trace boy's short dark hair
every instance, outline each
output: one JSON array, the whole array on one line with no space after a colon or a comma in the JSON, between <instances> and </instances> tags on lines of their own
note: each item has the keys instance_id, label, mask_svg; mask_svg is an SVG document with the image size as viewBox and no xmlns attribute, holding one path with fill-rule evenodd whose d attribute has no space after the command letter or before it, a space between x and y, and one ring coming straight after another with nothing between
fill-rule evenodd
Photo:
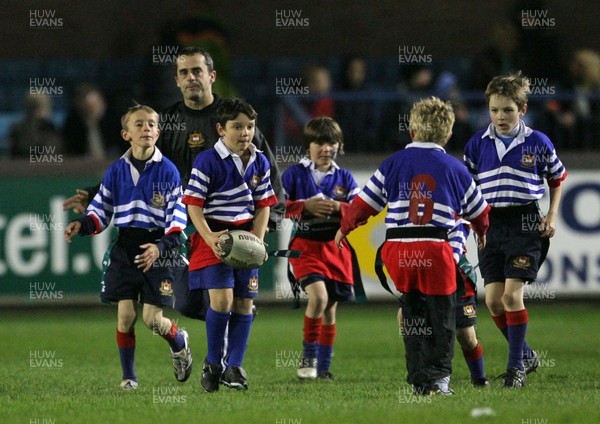
<instances>
[{"instance_id":1,"label":"boy's short dark hair","mask_svg":"<svg viewBox=\"0 0 600 424\"><path fill-rule=\"evenodd\" d=\"M200 54L204 56L204 59L208 72L212 72L214 69L214 62L212 57L208 51L202 48L198 47L190 46L191 47L186 47L182 49L178 52L177 57L178 58L182 56L192 56L196 54ZM177 61L174 62L175 68L175 72L177 72Z\"/></svg>"},{"instance_id":2,"label":"boy's short dark hair","mask_svg":"<svg viewBox=\"0 0 600 424\"><path fill-rule=\"evenodd\" d=\"M217 116L217 122L224 128L227 121L234 120L241 113L246 115L249 119L254 120L257 118L257 113L250 104L243 99L234 97L232 98L224 99L218 107L216 112Z\"/></svg>"},{"instance_id":3,"label":"boy's short dark hair","mask_svg":"<svg viewBox=\"0 0 600 424\"><path fill-rule=\"evenodd\" d=\"M338 154L344 154L343 145L343 133L338 123L334 119L324 116L322 117L318 117L311 120L306 124L303 130L303 134L304 148L308 151L311 143L314 142L318 144L334 144L339 143Z\"/></svg>"}]
</instances>

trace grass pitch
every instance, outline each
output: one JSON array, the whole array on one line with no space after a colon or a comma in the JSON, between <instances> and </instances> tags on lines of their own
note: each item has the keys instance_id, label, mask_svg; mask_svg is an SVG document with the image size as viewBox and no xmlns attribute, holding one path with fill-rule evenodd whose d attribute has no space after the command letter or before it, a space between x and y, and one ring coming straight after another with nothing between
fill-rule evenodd
<instances>
[{"instance_id":1,"label":"grass pitch","mask_svg":"<svg viewBox=\"0 0 600 424\"><path fill-rule=\"evenodd\" d=\"M168 344L137 322L136 368L140 384L138 391L124 392L117 388L121 375L115 338L116 307L64 310L0 311L3 363L0 369L0 422L39 424L86 423L262 423L285 424L332 423L536 423L600 423L600 348L598 304L534 304L528 306L530 318L528 342L542 356L542 368L528 379L527 387L522 390L502 389L498 379L488 391L470 387L468 371L457 344L451 385L458 395L450 397L413 397L405 378L404 348L396 326L396 304L341 305L338 309L338 333L331 370L336 378L334 382L300 381L295 378L295 364L301 353L302 311L259 304L259 314L254 324L244 366L248 373L250 389L246 392L237 392L222 386L218 393L205 393L200 386L201 365L206 351L204 323L182 317L172 310L164 313L189 330L195 368L188 383L178 383L172 374ZM504 372L508 345L483 310L477 330L483 344L488 379ZM480 410L487 415L472 417L473 410Z\"/></svg>"}]
</instances>

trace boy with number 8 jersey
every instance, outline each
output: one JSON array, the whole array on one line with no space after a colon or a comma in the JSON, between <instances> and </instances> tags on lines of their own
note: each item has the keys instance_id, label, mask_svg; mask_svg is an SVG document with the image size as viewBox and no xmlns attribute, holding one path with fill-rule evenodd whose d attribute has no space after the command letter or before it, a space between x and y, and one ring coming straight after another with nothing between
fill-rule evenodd
<instances>
[{"instance_id":1,"label":"boy with number 8 jersey","mask_svg":"<svg viewBox=\"0 0 600 424\"><path fill-rule=\"evenodd\" d=\"M478 244L480 248L485 244L488 206L465 166L446 152L443 147L449 139L454 121L452 106L434 97L415 103L410 112L409 133L413 141L404 149L394 154L382 163L342 218L341 227L336 236L338 247L346 235L388 206L386 218L386 240L380 249L383 262L399 292L404 294L404 340L409 383L416 394L433 394L446 395L454 393L449 387L455 335L456 273L452 247L448 241L448 232L456 226L456 215L470 220L473 228L479 237Z\"/></svg>"}]
</instances>

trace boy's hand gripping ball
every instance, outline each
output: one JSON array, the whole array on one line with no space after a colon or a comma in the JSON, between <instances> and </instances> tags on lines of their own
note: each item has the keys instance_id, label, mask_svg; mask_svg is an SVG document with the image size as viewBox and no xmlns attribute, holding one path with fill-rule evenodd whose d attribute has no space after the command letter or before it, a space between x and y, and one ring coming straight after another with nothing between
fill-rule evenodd
<instances>
[{"instance_id":1,"label":"boy's hand gripping ball","mask_svg":"<svg viewBox=\"0 0 600 424\"><path fill-rule=\"evenodd\" d=\"M236 269L250 269L260 267L267 259L265 244L256 236L248 231L240 230L231 230L221 235L219 239L224 241L218 245L224 253L220 258L224 263Z\"/></svg>"}]
</instances>

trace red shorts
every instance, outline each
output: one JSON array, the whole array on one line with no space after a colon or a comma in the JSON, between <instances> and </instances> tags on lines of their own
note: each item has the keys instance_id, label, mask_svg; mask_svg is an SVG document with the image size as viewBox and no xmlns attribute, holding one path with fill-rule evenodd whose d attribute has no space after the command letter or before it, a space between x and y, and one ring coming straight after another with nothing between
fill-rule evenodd
<instances>
[{"instance_id":1,"label":"red shorts","mask_svg":"<svg viewBox=\"0 0 600 424\"><path fill-rule=\"evenodd\" d=\"M189 262L190 260L189 270L192 271L216 264L223 263L221 259L216 256L211 248L204 240L197 231L190 236L190 253Z\"/></svg>"},{"instance_id":2,"label":"red shorts","mask_svg":"<svg viewBox=\"0 0 600 424\"><path fill-rule=\"evenodd\" d=\"M417 290L426 295L448 295L456 291L456 265L450 243L443 241L417 241L411 242L385 241L381 254L386 268L399 292L406 293Z\"/></svg>"},{"instance_id":3,"label":"red shorts","mask_svg":"<svg viewBox=\"0 0 600 424\"><path fill-rule=\"evenodd\" d=\"M298 280L302 277L311 274L319 274L331 279L339 282L353 284L353 274L352 257L348 243L346 239L343 240L344 249L339 249L333 241L315 241L296 237L290 245L290 249L302 251L301 257L294 259L290 258L289 260L293 270L294 277Z\"/></svg>"}]
</instances>

